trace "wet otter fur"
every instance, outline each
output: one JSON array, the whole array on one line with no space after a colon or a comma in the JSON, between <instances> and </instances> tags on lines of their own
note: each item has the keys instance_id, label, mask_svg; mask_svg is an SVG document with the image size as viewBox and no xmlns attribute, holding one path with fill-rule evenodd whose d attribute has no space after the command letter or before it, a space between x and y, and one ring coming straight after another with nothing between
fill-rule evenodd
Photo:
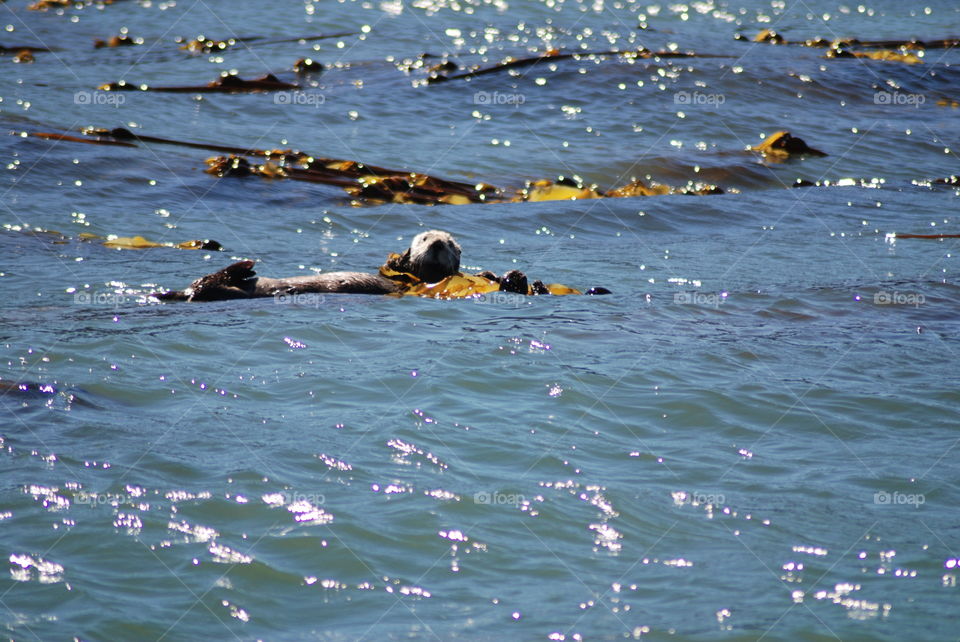
<instances>
[{"instance_id":1,"label":"wet otter fur","mask_svg":"<svg viewBox=\"0 0 960 642\"><path fill-rule=\"evenodd\" d=\"M245 260L233 264L219 271L196 280L184 290L168 292L154 295L161 300L207 301L276 296L282 294L323 293L384 294L401 292L402 284L378 274L355 272L335 272L283 278L258 277L253 269L255 261ZM459 271L461 249L458 243L446 232L431 230L417 235L407 250L390 266L395 270L408 273L425 282L436 282Z\"/></svg>"},{"instance_id":2,"label":"wet otter fur","mask_svg":"<svg viewBox=\"0 0 960 642\"><path fill-rule=\"evenodd\" d=\"M409 286L418 283L433 284L460 273L461 248L452 235L443 231L431 230L418 234L412 241L410 247L401 254L391 255L382 269L395 277L359 272L335 272L275 279L257 276L253 268L256 262L250 260L240 261L221 270L198 279L185 289L154 294L157 299L165 301L211 301L310 293L391 294L403 293ZM550 289L538 280L529 289L526 275L516 269L500 277L486 271L478 275L498 285L500 291L524 294L550 294ZM592 288L586 294L605 294L610 292L604 288Z\"/></svg>"}]
</instances>

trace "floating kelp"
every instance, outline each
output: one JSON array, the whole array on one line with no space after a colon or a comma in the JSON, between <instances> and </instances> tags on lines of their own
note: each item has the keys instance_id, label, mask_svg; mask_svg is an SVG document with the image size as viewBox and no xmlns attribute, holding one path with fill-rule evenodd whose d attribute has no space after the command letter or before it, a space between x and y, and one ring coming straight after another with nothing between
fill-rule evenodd
<instances>
[{"instance_id":1,"label":"floating kelp","mask_svg":"<svg viewBox=\"0 0 960 642\"><path fill-rule=\"evenodd\" d=\"M394 202L424 204L463 204L482 201L497 194L497 188L484 184L470 184L442 179L428 175L381 168L352 161L313 158L305 155L290 155L275 162L271 161L260 164L251 163L241 156L233 155L208 158L206 172L221 177L244 177L253 175L274 179L291 179L343 187L353 198L369 202Z\"/></svg>"},{"instance_id":2,"label":"floating kelp","mask_svg":"<svg viewBox=\"0 0 960 642\"><path fill-rule=\"evenodd\" d=\"M125 128L116 128L109 130L101 128L87 127L82 130L84 134L97 137L93 139L77 139L83 142L91 142L101 144L116 144L121 143L125 146L136 147L136 145L128 141L165 144L232 154L238 154L254 156L281 157L288 154L300 154L289 150L260 150L176 140L150 136L135 133ZM33 135L43 137L62 136L57 134L38 134Z\"/></svg>"},{"instance_id":3,"label":"floating kelp","mask_svg":"<svg viewBox=\"0 0 960 642\"><path fill-rule=\"evenodd\" d=\"M565 200L598 199L603 196L593 187L587 187L572 179L562 177L556 182L545 179L533 181L528 181L527 185L520 191L516 200L535 202Z\"/></svg>"},{"instance_id":4,"label":"floating kelp","mask_svg":"<svg viewBox=\"0 0 960 642\"><path fill-rule=\"evenodd\" d=\"M557 182L546 180L530 181L514 200L534 202L546 201L647 196L655 196L673 194L702 195L715 194L723 194L724 190L714 185L690 182L686 186L674 187L652 181L648 184L636 178L626 185L603 192L599 191L596 186L585 186L573 179L561 177Z\"/></svg>"},{"instance_id":5,"label":"floating kelp","mask_svg":"<svg viewBox=\"0 0 960 642\"><path fill-rule=\"evenodd\" d=\"M526 275L516 269L499 278L491 272L485 272L475 275L459 273L447 277L436 283L426 283L412 274L398 270L398 264L402 262L402 255L391 253L384 265L379 268L380 275L393 281L398 284L397 296L413 296L442 299L474 298L497 292L531 295L549 294L554 295L584 294L580 291L561 284L544 284L538 280L532 286L528 285ZM592 288L587 293L594 294L605 294L610 292L604 288Z\"/></svg>"},{"instance_id":6,"label":"floating kelp","mask_svg":"<svg viewBox=\"0 0 960 642\"><path fill-rule=\"evenodd\" d=\"M960 238L960 234L920 234L898 233L888 233L886 236L888 242L892 242L898 239L916 239L941 240L955 238Z\"/></svg>"},{"instance_id":7,"label":"floating kelp","mask_svg":"<svg viewBox=\"0 0 960 642\"><path fill-rule=\"evenodd\" d=\"M750 39L740 34L735 34L735 39L743 41L752 40L751 42L825 48L841 48L856 47L872 49L900 49L911 50L934 49L944 49L960 46L960 38L955 37L931 40L906 39L876 40L863 40L856 38L828 38L817 37L801 41L788 41L780 34L770 29L763 29Z\"/></svg>"},{"instance_id":8,"label":"floating kelp","mask_svg":"<svg viewBox=\"0 0 960 642\"><path fill-rule=\"evenodd\" d=\"M26 54L41 53L47 53L53 51L53 50L44 47L24 46L14 46L8 47L0 45L0 54L8 54L12 53L18 56L21 56Z\"/></svg>"},{"instance_id":9,"label":"floating kelp","mask_svg":"<svg viewBox=\"0 0 960 642\"><path fill-rule=\"evenodd\" d=\"M500 283L482 276L468 275L457 273L446 277L436 283L426 283L414 275L403 270L404 255L391 253L383 265L379 269L379 274L395 283L397 287L397 295L419 296L444 299L473 297L477 295L500 291Z\"/></svg>"},{"instance_id":10,"label":"floating kelp","mask_svg":"<svg viewBox=\"0 0 960 642\"><path fill-rule=\"evenodd\" d=\"M945 178L927 179L914 180L911 182L915 185L925 187L932 187L938 185L960 186L960 176L954 175Z\"/></svg>"},{"instance_id":11,"label":"floating kelp","mask_svg":"<svg viewBox=\"0 0 960 642\"><path fill-rule=\"evenodd\" d=\"M16 225L6 224L2 227L7 231L20 233L42 239L47 239L54 244L66 244L74 240L85 242L98 242L107 247L118 249L170 248L188 250L196 250L219 251L223 249L222 245L214 240L192 240L179 243L165 242L161 243L150 241L142 236L122 237L115 235L102 236L90 233L81 233L74 239L67 235L55 230L48 230L27 225Z\"/></svg>"},{"instance_id":12,"label":"floating kelp","mask_svg":"<svg viewBox=\"0 0 960 642\"><path fill-rule=\"evenodd\" d=\"M793 136L787 131L778 131L766 138L761 144L749 148L749 150L761 153L765 158L774 162L781 162L789 158L803 155L826 156L824 152L809 147L802 139Z\"/></svg>"},{"instance_id":13,"label":"floating kelp","mask_svg":"<svg viewBox=\"0 0 960 642\"><path fill-rule=\"evenodd\" d=\"M79 5L85 6L95 4L101 6L112 5L123 0L96 0L96 2L77 0L38 0L27 6L28 9L38 11L40 10L45 11L49 9L66 8L70 8Z\"/></svg>"},{"instance_id":14,"label":"floating kelp","mask_svg":"<svg viewBox=\"0 0 960 642\"><path fill-rule=\"evenodd\" d=\"M689 181L685 186L673 187L663 184L652 182L648 185L642 181L637 179L621 187L606 192L604 196L611 197L655 196L671 194L704 195L725 194L724 190L718 186L700 182Z\"/></svg>"},{"instance_id":15,"label":"floating kelp","mask_svg":"<svg viewBox=\"0 0 960 642\"><path fill-rule=\"evenodd\" d=\"M293 66L293 71L300 75L315 74L319 74L324 70L324 66L320 63L309 58L301 58L296 61Z\"/></svg>"},{"instance_id":16,"label":"floating kelp","mask_svg":"<svg viewBox=\"0 0 960 642\"><path fill-rule=\"evenodd\" d=\"M28 10L32 10L37 11L41 10L45 11L52 8L69 8L74 4L73 0L38 0L27 6Z\"/></svg>"},{"instance_id":17,"label":"floating kelp","mask_svg":"<svg viewBox=\"0 0 960 642\"><path fill-rule=\"evenodd\" d=\"M102 91L148 91L174 93L232 93L278 91L302 89L300 85L281 81L274 74L267 74L259 78L249 80L245 80L235 75L227 74L203 86L168 86L152 87L145 84L135 85L122 81L104 84L97 88Z\"/></svg>"},{"instance_id":18,"label":"floating kelp","mask_svg":"<svg viewBox=\"0 0 960 642\"><path fill-rule=\"evenodd\" d=\"M851 51L847 49L839 47L833 47L828 50L824 57L829 58L852 58L876 60L880 61L899 62L910 64L922 64L923 62L921 58L914 54L908 53L902 53L889 50L868 51L868 52Z\"/></svg>"},{"instance_id":19,"label":"floating kelp","mask_svg":"<svg viewBox=\"0 0 960 642\"><path fill-rule=\"evenodd\" d=\"M430 74L427 79L428 85L452 80L465 79L522 68L533 66L542 63L549 63L569 59L583 59L620 56L628 59L645 58L680 58L703 57L719 57L721 56L697 54L693 52L653 51L641 48L636 50L615 51L579 52L562 53L557 50L552 50L542 55L518 59L510 57L499 63L488 67L477 67L455 75L445 75L445 72L458 69L457 65L448 60L428 68Z\"/></svg>"},{"instance_id":20,"label":"floating kelp","mask_svg":"<svg viewBox=\"0 0 960 642\"><path fill-rule=\"evenodd\" d=\"M111 235L104 237L91 234L83 233L78 236L82 240L103 240L102 244L107 247L119 249L143 249L164 247L187 250L221 251L223 247L219 242L212 240L193 240L180 243L163 242L159 243L148 240L142 236L122 237Z\"/></svg>"},{"instance_id":21,"label":"floating kelp","mask_svg":"<svg viewBox=\"0 0 960 642\"><path fill-rule=\"evenodd\" d=\"M134 144L115 140L105 140L98 138L92 139L56 133L42 132L33 132L28 135L43 139L74 142L89 144L128 147L137 147Z\"/></svg>"},{"instance_id":22,"label":"floating kelp","mask_svg":"<svg viewBox=\"0 0 960 642\"><path fill-rule=\"evenodd\" d=\"M560 177L556 182L549 180L528 181L524 187L516 190L507 190L483 182L471 183L449 180L422 173L379 167L352 160L323 158L295 150L260 150L167 139L138 134L124 128L109 130L90 127L83 131L92 139L53 133L32 133L37 137L96 144L136 147L135 142L168 144L220 152L224 154L207 159L205 172L218 177L244 178L254 176L269 179L288 179L324 184L342 188L351 196L355 205L384 203L439 204L457 204L505 202L531 202L680 194L693 195L723 194L724 190L717 186L693 181L678 187L638 180L607 191L600 191L596 185L586 186L574 178ZM802 148L804 153L821 154L784 132L788 139L771 145L771 154L796 153ZM252 157L260 158L262 162L250 161Z\"/></svg>"},{"instance_id":23,"label":"floating kelp","mask_svg":"<svg viewBox=\"0 0 960 642\"><path fill-rule=\"evenodd\" d=\"M97 39L94 42L94 49L126 47L142 45L144 41L142 38L133 38L125 34L122 34L113 36L107 40Z\"/></svg>"},{"instance_id":24,"label":"floating kelp","mask_svg":"<svg viewBox=\"0 0 960 642\"><path fill-rule=\"evenodd\" d=\"M35 62L35 58L33 54L28 50L22 50L15 55L12 60L15 63L31 63Z\"/></svg>"},{"instance_id":25,"label":"floating kelp","mask_svg":"<svg viewBox=\"0 0 960 642\"><path fill-rule=\"evenodd\" d=\"M361 35L362 32L341 32L330 34L318 34L278 39L273 39L262 36L233 37L221 40L208 37L202 34L190 40L179 36L175 40L181 49L194 54L202 54L223 51L238 44L243 44L247 46L253 44L276 44L294 42L304 42Z\"/></svg>"},{"instance_id":26,"label":"floating kelp","mask_svg":"<svg viewBox=\"0 0 960 642\"><path fill-rule=\"evenodd\" d=\"M189 40L181 38L176 39L180 49L194 54L209 53L216 51L222 51L237 44L239 40L234 38L230 38L225 40L217 40L200 35L196 38Z\"/></svg>"},{"instance_id":27,"label":"floating kelp","mask_svg":"<svg viewBox=\"0 0 960 642\"><path fill-rule=\"evenodd\" d=\"M761 43L782 44L786 44L786 41L783 36L770 29L762 29L752 40L752 42ZM746 37L741 34L736 34L734 39L742 40L746 40Z\"/></svg>"}]
</instances>

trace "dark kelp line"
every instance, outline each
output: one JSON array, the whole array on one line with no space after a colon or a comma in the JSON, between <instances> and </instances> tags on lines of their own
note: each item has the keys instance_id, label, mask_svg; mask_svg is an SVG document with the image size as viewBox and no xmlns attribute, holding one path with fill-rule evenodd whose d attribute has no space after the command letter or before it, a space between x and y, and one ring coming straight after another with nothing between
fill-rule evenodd
<instances>
[{"instance_id":1,"label":"dark kelp line","mask_svg":"<svg viewBox=\"0 0 960 642\"><path fill-rule=\"evenodd\" d=\"M935 49L952 48L960 45L960 38L952 37L944 39L934 40L903 39L897 40L863 40L856 38L837 38L829 39L818 37L801 41L788 41L780 34L770 29L762 29L752 40L752 42L825 48L848 47L856 46L864 48L897 49ZM735 34L735 39L744 41L749 39L741 34Z\"/></svg>"},{"instance_id":2,"label":"dark kelp line","mask_svg":"<svg viewBox=\"0 0 960 642\"><path fill-rule=\"evenodd\" d=\"M45 11L49 9L65 9L74 7L75 5L92 6L92 5L105 6L124 1L125 0L85 0L38 0L27 6L27 9L36 11L40 10Z\"/></svg>"},{"instance_id":3,"label":"dark kelp line","mask_svg":"<svg viewBox=\"0 0 960 642\"><path fill-rule=\"evenodd\" d=\"M730 57L691 52L653 51L642 49L629 51L606 51L561 53L555 50L540 56L518 59L509 57L502 62L492 66L467 68L458 65L445 57L437 64L426 67L427 77L423 82L433 84L455 80L466 80L471 78L563 60L573 59L577 60L618 56L627 59L691 58L696 57ZM153 86L130 83L123 80L104 84L97 88L104 91L153 91L179 93L246 92L275 91L303 89L300 85L280 81L273 72L254 80L244 80L233 74L223 73L221 77L204 85L182 86ZM323 71L323 65L309 58L302 58L293 65L293 70L298 74L317 73ZM413 61L397 66L406 73L423 67L423 61L433 56L424 53ZM235 41L204 41L196 47L225 48ZM345 34L334 34L326 37L337 37ZM463 72L450 75L446 74L453 71ZM100 46L114 46L107 43ZM191 41L186 47L197 41Z\"/></svg>"},{"instance_id":4,"label":"dark kelp line","mask_svg":"<svg viewBox=\"0 0 960 642\"><path fill-rule=\"evenodd\" d=\"M673 194L722 194L723 190L717 186L691 182L684 186L676 187L636 180L615 189L600 192L595 185L587 187L575 178L561 178L556 182L548 180L528 181L522 189L507 190L485 183L471 183L449 180L422 173L379 167L352 160L324 158L296 150L260 150L175 140L136 134L124 128L106 129L88 128L83 131L87 138L57 133L35 132L28 134L39 138L91 144L136 147L137 142L166 144L218 152L226 155L208 159L206 172L219 177L242 177L257 176L272 179L290 179L342 187L353 200L354 205L393 202L424 204L465 204L470 203L562 200ZM251 162L248 157L260 160Z\"/></svg>"},{"instance_id":5,"label":"dark kelp line","mask_svg":"<svg viewBox=\"0 0 960 642\"><path fill-rule=\"evenodd\" d=\"M517 69L534 66L541 63L547 63L570 59L576 60L619 56L628 59L715 57L730 57L710 54L698 54L694 52L652 51L642 47L636 50L619 50L587 52L572 52L562 53L558 50L552 50L542 55L517 59L509 57L497 64L487 67L476 66L471 69L463 70L453 62L448 60L428 68L429 74L426 83L433 84L454 80L465 79ZM445 73L456 69L463 72L450 76Z\"/></svg>"},{"instance_id":6,"label":"dark kelp line","mask_svg":"<svg viewBox=\"0 0 960 642\"><path fill-rule=\"evenodd\" d=\"M361 35L362 32L341 32L329 34L317 34L297 37L277 38L269 38L262 36L255 36L233 37L221 40L207 37L202 34L192 39L179 37L174 40L181 49L193 54L211 53L215 51L223 51L238 44L248 46L252 44L261 45L278 44L296 42L305 42Z\"/></svg>"},{"instance_id":7,"label":"dark kelp line","mask_svg":"<svg viewBox=\"0 0 960 642\"><path fill-rule=\"evenodd\" d=\"M237 45L243 45L248 48L252 45L267 45L294 42L306 42L362 35L363 32L340 32L328 34L314 34L296 37L278 38L270 38L263 36L249 36L228 38L224 40L209 38L201 34L195 38L176 37L173 41L180 49L196 55L223 51ZM122 27L117 34L107 38L93 40L93 49L109 49L140 46L145 43L145 38L130 36L126 27ZM32 54L54 52L62 49L26 45L5 46L0 43L0 54L15 54L27 61L33 62Z\"/></svg>"},{"instance_id":8,"label":"dark kelp line","mask_svg":"<svg viewBox=\"0 0 960 642\"><path fill-rule=\"evenodd\" d=\"M210 239L200 240L192 240L178 243L168 242L159 243L148 240L142 236L122 237L115 235L102 236L90 233L81 233L75 238L55 230L48 230L27 225L16 225L6 224L2 227L5 231L19 233L50 241L53 244L66 244L73 241L90 242L99 242L106 247L118 249L135 249L166 248L186 250L196 250L219 251L223 250L223 246L219 242Z\"/></svg>"},{"instance_id":9,"label":"dark kelp line","mask_svg":"<svg viewBox=\"0 0 960 642\"><path fill-rule=\"evenodd\" d=\"M36 137L94 144L134 146L136 142L167 144L218 152L225 155L208 159L206 172L219 177L243 177L256 176L271 179L289 179L329 185L344 189L356 205L392 202L423 204L460 204L490 202L530 202L665 195L670 194L703 195L725 193L719 186L690 181L686 185L674 186L635 179L624 185L603 191L595 185L584 185L577 177L562 177L557 180L530 180L520 189L506 189L481 182L471 183L449 180L421 173L380 167L353 160L324 158L296 150L260 150L167 139L137 134L123 128L107 129L89 128L83 131L89 138L42 132L31 134ZM781 162L804 155L825 156L824 152L811 148L802 139L780 130L768 137L764 142L750 150L761 154L766 161Z\"/></svg>"},{"instance_id":10,"label":"dark kelp line","mask_svg":"<svg viewBox=\"0 0 960 642\"><path fill-rule=\"evenodd\" d=\"M725 190L715 185L689 181L686 185L676 186L634 179L622 186L604 190L595 184L587 185L578 177L560 177L556 180L528 180L520 188L502 188L482 182L471 183L446 179L413 171L385 168L353 160L326 158L293 149L264 150L170 139L135 133L125 128L105 129L90 127L83 130L85 137L49 132L18 133L43 139L136 148L138 143L171 145L216 152L223 155L207 158L205 172L218 177L244 178L256 176L266 179L303 181L339 187L349 195L353 205L380 204L389 202L432 205L447 204L531 202L668 195L673 194L696 195L724 194ZM826 153L807 145L804 140L782 129L770 135L761 143L744 151L759 154L764 163L782 163L807 156L824 157ZM845 179L813 181L799 179L788 187L815 187L862 185L876 188L883 181ZM918 185L958 184L956 177L913 182ZM735 188L729 193L740 193Z\"/></svg>"},{"instance_id":11,"label":"dark kelp line","mask_svg":"<svg viewBox=\"0 0 960 642\"><path fill-rule=\"evenodd\" d=\"M928 49L948 49L960 45L960 38L950 38L926 41L915 39L893 40L863 40L856 38L839 38L829 39L818 37L801 41L788 41L780 34L770 29L763 29L753 38L751 42L781 45L792 45L827 49L826 58L857 58L913 64L923 64L922 58L910 51L922 51ZM741 34L736 34L735 39L743 41L750 40ZM869 51L859 51L855 49L865 49Z\"/></svg>"},{"instance_id":12,"label":"dark kelp line","mask_svg":"<svg viewBox=\"0 0 960 642\"><path fill-rule=\"evenodd\" d=\"M145 84L134 85L123 81L109 83L99 86L97 90L108 91L147 91L177 93L223 93L277 91L302 89L301 85L281 81L274 74L267 74L259 78L247 80L231 74L223 74L221 77L205 85L195 86L168 86L152 87Z\"/></svg>"},{"instance_id":13,"label":"dark kelp line","mask_svg":"<svg viewBox=\"0 0 960 642\"><path fill-rule=\"evenodd\" d=\"M14 54L20 54L25 52L30 53L47 53L55 50L44 47L26 46L21 45L8 47L0 45L0 55L13 53Z\"/></svg>"},{"instance_id":14,"label":"dark kelp line","mask_svg":"<svg viewBox=\"0 0 960 642\"><path fill-rule=\"evenodd\" d=\"M892 233L890 236L895 239L924 239L939 240L953 238L960 238L960 234L920 234L898 233Z\"/></svg>"}]
</instances>

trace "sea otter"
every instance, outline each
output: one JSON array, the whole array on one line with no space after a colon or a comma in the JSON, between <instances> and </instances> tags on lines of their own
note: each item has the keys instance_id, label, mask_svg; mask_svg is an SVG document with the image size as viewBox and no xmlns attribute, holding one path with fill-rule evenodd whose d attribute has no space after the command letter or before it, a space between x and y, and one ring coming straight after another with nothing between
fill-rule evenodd
<instances>
[{"instance_id":1,"label":"sea otter","mask_svg":"<svg viewBox=\"0 0 960 642\"><path fill-rule=\"evenodd\" d=\"M496 291L524 294L578 293L564 286L547 286L538 281L529 287L526 275L515 269L500 278L487 271L477 276L466 276L459 273L461 248L452 235L444 231L430 230L417 235L404 253L391 255L378 274L355 272L336 272L276 279L257 276L253 269L254 261L247 260L235 263L215 273L197 279L187 289L154 294L160 300L208 301L310 293L394 294L412 293L430 295L421 291L435 284L448 283L455 278L460 281L447 289L441 288L437 291L451 292L455 290L460 294L445 294L443 298L467 295L474 290L478 293ZM603 288L592 288L587 294L605 294L610 292Z\"/></svg>"}]
</instances>

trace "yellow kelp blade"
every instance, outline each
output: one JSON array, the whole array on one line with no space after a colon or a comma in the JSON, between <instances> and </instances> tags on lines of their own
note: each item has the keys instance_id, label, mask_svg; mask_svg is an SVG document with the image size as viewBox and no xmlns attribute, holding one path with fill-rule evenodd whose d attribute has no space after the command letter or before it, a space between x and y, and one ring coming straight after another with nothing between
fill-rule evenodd
<instances>
[{"instance_id":1,"label":"yellow kelp blade","mask_svg":"<svg viewBox=\"0 0 960 642\"><path fill-rule=\"evenodd\" d=\"M401 289L397 296L416 296L443 299L453 299L468 298L500 291L500 284L481 276L458 273L433 284L424 283L413 274L396 270L388 265L399 263L402 259L401 254L391 253L384 264L379 269L380 276L394 280ZM560 284L550 284L545 286L551 295L583 294L579 290ZM533 291L529 289L526 294L532 295Z\"/></svg>"},{"instance_id":2,"label":"yellow kelp blade","mask_svg":"<svg viewBox=\"0 0 960 642\"><path fill-rule=\"evenodd\" d=\"M146 248L161 247L162 244L150 241L139 235L131 237L118 237L111 235L103 242L104 246L126 249L141 249Z\"/></svg>"},{"instance_id":3,"label":"yellow kelp blade","mask_svg":"<svg viewBox=\"0 0 960 642\"><path fill-rule=\"evenodd\" d=\"M471 275L456 274L448 277L435 284L429 284L421 282L412 285L402 294L406 295L445 299L468 298L487 293L499 291L499 284L482 277Z\"/></svg>"},{"instance_id":4,"label":"yellow kelp blade","mask_svg":"<svg viewBox=\"0 0 960 642\"><path fill-rule=\"evenodd\" d=\"M560 284L555 283L551 284L547 284L546 286L551 295L569 295L574 294L579 295L583 293L576 289Z\"/></svg>"},{"instance_id":5,"label":"yellow kelp blade","mask_svg":"<svg viewBox=\"0 0 960 642\"><path fill-rule=\"evenodd\" d=\"M525 200L531 202L537 202L563 200L575 200L600 198L600 196L595 190L587 188L582 188L561 184L557 184L550 181L543 180L534 182L526 191Z\"/></svg>"},{"instance_id":6,"label":"yellow kelp blade","mask_svg":"<svg viewBox=\"0 0 960 642\"><path fill-rule=\"evenodd\" d=\"M104 246L119 249L142 249L162 247L189 250L220 250L220 244L210 240L192 240L180 243L159 243L151 241L140 235L129 237L119 237L111 234L105 238L101 236L89 233L81 233L78 237L82 240L102 240Z\"/></svg>"}]
</instances>

